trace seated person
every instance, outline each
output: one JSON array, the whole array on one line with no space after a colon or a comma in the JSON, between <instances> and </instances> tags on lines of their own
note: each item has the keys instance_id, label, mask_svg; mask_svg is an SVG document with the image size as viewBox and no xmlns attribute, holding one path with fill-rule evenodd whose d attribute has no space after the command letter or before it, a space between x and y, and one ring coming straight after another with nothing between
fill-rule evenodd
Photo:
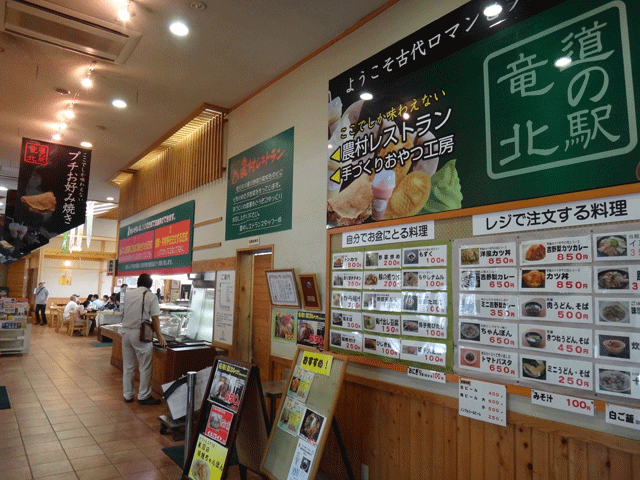
<instances>
[{"instance_id":1,"label":"seated person","mask_svg":"<svg viewBox=\"0 0 640 480\"><path fill-rule=\"evenodd\" d=\"M92 297L92 301L91 305L94 310L96 311L101 310L104 305L104 303L96 293Z\"/></svg>"},{"instance_id":2,"label":"seated person","mask_svg":"<svg viewBox=\"0 0 640 480\"><path fill-rule=\"evenodd\" d=\"M78 296L73 294L70 298L70 300L66 306L63 312L63 320L66 322L70 320L70 316L75 310L78 305L77 303L78 301Z\"/></svg>"},{"instance_id":3,"label":"seated person","mask_svg":"<svg viewBox=\"0 0 640 480\"><path fill-rule=\"evenodd\" d=\"M117 306L115 303L114 297L113 295L109 297L108 298L103 308L103 310L117 311Z\"/></svg>"},{"instance_id":4,"label":"seated person","mask_svg":"<svg viewBox=\"0 0 640 480\"><path fill-rule=\"evenodd\" d=\"M91 296L86 300L77 306L74 312L74 320L75 324L84 324L88 321L92 322L91 323L89 333L93 332L95 324L95 320L93 319L87 320L85 316L87 312L91 302L90 300Z\"/></svg>"}]
</instances>

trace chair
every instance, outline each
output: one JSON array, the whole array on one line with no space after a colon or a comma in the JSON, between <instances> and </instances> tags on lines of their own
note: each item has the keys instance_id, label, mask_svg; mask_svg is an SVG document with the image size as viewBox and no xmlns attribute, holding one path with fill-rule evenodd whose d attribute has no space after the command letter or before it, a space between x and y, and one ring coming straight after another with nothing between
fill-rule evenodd
<instances>
[{"instance_id":1,"label":"chair","mask_svg":"<svg viewBox=\"0 0 640 480\"><path fill-rule=\"evenodd\" d=\"M63 313L59 313L58 317L60 318L56 327L56 332L60 332L64 333L66 331L65 328L68 328L69 322L70 324L69 320L65 320L64 317ZM70 318L73 314L74 313L70 313Z\"/></svg>"},{"instance_id":2,"label":"chair","mask_svg":"<svg viewBox=\"0 0 640 480\"><path fill-rule=\"evenodd\" d=\"M59 308L52 305L49 310L50 320L48 323L49 327L57 328L58 324L61 320L60 318L62 315Z\"/></svg>"},{"instance_id":3,"label":"chair","mask_svg":"<svg viewBox=\"0 0 640 480\"><path fill-rule=\"evenodd\" d=\"M83 332L83 335L87 336L89 328L88 325L91 323L87 320L85 315L82 315L82 321L78 322L75 319L75 315L70 316L70 319L67 332L69 336L72 336L74 331L79 331Z\"/></svg>"}]
</instances>

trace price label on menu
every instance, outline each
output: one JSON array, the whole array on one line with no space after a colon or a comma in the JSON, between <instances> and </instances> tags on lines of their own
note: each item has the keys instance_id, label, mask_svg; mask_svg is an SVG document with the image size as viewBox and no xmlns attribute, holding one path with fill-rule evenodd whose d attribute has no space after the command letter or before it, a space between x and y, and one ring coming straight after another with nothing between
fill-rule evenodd
<instances>
[{"instance_id":1,"label":"price label on menu","mask_svg":"<svg viewBox=\"0 0 640 480\"><path fill-rule=\"evenodd\" d=\"M516 378L518 377L518 354L505 351L475 348L469 348L460 346L459 351L459 367L485 373Z\"/></svg>"},{"instance_id":2,"label":"price label on menu","mask_svg":"<svg viewBox=\"0 0 640 480\"><path fill-rule=\"evenodd\" d=\"M616 266L594 267L594 289L596 293L602 293L610 295L637 293L640 289L640 266L636 265L627 266L617 265Z\"/></svg>"},{"instance_id":3,"label":"price label on menu","mask_svg":"<svg viewBox=\"0 0 640 480\"><path fill-rule=\"evenodd\" d=\"M520 358L521 362L520 369L522 380L534 380L538 382L592 391L594 383L593 368L592 363L587 361L570 360L563 358L541 357L534 355L530 355L523 353Z\"/></svg>"},{"instance_id":4,"label":"price label on menu","mask_svg":"<svg viewBox=\"0 0 640 480\"><path fill-rule=\"evenodd\" d=\"M435 245L431 246L412 247L403 249L402 254L402 267L410 267L447 266L447 245Z\"/></svg>"},{"instance_id":5,"label":"price label on menu","mask_svg":"<svg viewBox=\"0 0 640 480\"><path fill-rule=\"evenodd\" d=\"M332 274L332 283L333 287L358 289L361 289L363 285L363 273L358 271L334 271Z\"/></svg>"},{"instance_id":6,"label":"price label on menu","mask_svg":"<svg viewBox=\"0 0 640 480\"><path fill-rule=\"evenodd\" d=\"M547 267L535 269L523 268L520 269L520 292L548 292L571 293L591 293L591 267Z\"/></svg>"},{"instance_id":7,"label":"price label on menu","mask_svg":"<svg viewBox=\"0 0 640 480\"><path fill-rule=\"evenodd\" d=\"M608 330L604 331L594 331L595 341L595 356L599 358L607 358L619 361L640 363L640 333Z\"/></svg>"},{"instance_id":8,"label":"price label on menu","mask_svg":"<svg viewBox=\"0 0 640 480\"><path fill-rule=\"evenodd\" d=\"M526 266L540 264L565 263L575 264L578 263L589 263L592 259L591 238L588 236L577 236L579 237L556 238L533 242L523 242L520 246L521 258L521 264Z\"/></svg>"},{"instance_id":9,"label":"price label on menu","mask_svg":"<svg viewBox=\"0 0 640 480\"><path fill-rule=\"evenodd\" d=\"M446 290L447 286L447 270L442 268L443 269L425 269L410 271L405 269L402 274L402 287L405 289L428 290Z\"/></svg>"},{"instance_id":10,"label":"price label on menu","mask_svg":"<svg viewBox=\"0 0 640 480\"><path fill-rule=\"evenodd\" d=\"M629 259L640 260L640 231L632 231L628 232L623 232L601 233L593 234L594 261L619 261Z\"/></svg>"},{"instance_id":11,"label":"price label on menu","mask_svg":"<svg viewBox=\"0 0 640 480\"><path fill-rule=\"evenodd\" d=\"M459 297L459 316L469 316L485 318L510 319L517 319L518 305L518 297L510 295L469 294L462 293Z\"/></svg>"},{"instance_id":12,"label":"price label on menu","mask_svg":"<svg viewBox=\"0 0 640 480\"><path fill-rule=\"evenodd\" d=\"M336 327L360 330L362 329L362 313L358 312L341 310L332 310L331 317L331 325Z\"/></svg>"},{"instance_id":13,"label":"price label on menu","mask_svg":"<svg viewBox=\"0 0 640 480\"><path fill-rule=\"evenodd\" d=\"M364 252L364 268L367 269L390 268L397 268L401 267L401 261L402 253L401 249L392 249L388 250L377 250Z\"/></svg>"},{"instance_id":14,"label":"price label on menu","mask_svg":"<svg viewBox=\"0 0 640 480\"><path fill-rule=\"evenodd\" d=\"M337 348L348 350L352 352L362 352L362 347L363 337L362 333L356 332L351 332L337 331L330 331L330 345Z\"/></svg>"},{"instance_id":15,"label":"price label on menu","mask_svg":"<svg viewBox=\"0 0 640 480\"><path fill-rule=\"evenodd\" d=\"M364 288L368 290L374 290L378 289L383 290L400 290L402 286L402 273L398 270L390 270L388 271L376 271L366 272L364 275Z\"/></svg>"},{"instance_id":16,"label":"price label on menu","mask_svg":"<svg viewBox=\"0 0 640 480\"><path fill-rule=\"evenodd\" d=\"M401 319L402 333L404 335L423 337L427 337L443 339L447 338L448 319L446 317L426 315L402 315Z\"/></svg>"},{"instance_id":17,"label":"price label on menu","mask_svg":"<svg viewBox=\"0 0 640 480\"><path fill-rule=\"evenodd\" d=\"M516 268L494 268L490 269L461 270L460 275L460 290L465 291L473 291L477 290L482 291L515 292L517 289L518 272Z\"/></svg>"},{"instance_id":18,"label":"price label on menu","mask_svg":"<svg viewBox=\"0 0 640 480\"><path fill-rule=\"evenodd\" d=\"M364 329L367 330L378 333L391 334L400 334L400 316L396 314L386 314L364 313L362 316Z\"/></svg>"},{"instance_id":19,"label":"price label on menu","mask_svg":"<svg viewBox=\"0 0 640 480\"><path fill-rule=\"evenodd\" d=\"M337 291L333 290L332 293L332 306L342 308L349 309L358 310L362 308L362 296L361 292L355 291Z\"/></svg>"},{"instance_id":20,"label":"price label on menu","mask_svg":"<svg viewBox=\"0 0 640 480\"><path fill-rule=\"evenodd\" d=\"M459 327L459 340L473 342L486 345L504 347L517 347L518 325L514 323L497 323L477 321L470 319L460 320Z\"/></svg>"},{"instance_id":21,"label":"price label on menu","mask_svg":"<svg viewBox=\"0 0 640 480\"><path fill-rule=\"evenodd\" d=\"M531 394L531 401L533 405L545 406L559 410L571 412L594 417L595 409L594 401L554 393L550 393L538 390L532 389Z\"/></svg>"},{"instance_id":22,"label":"price label on menu","mask_svg":"<svg viewBox=\"0 0 640 480\"><path fill-rule=\"evenodd\" d=\"M398 292L363 292L363 297L362 310L375 310L387 312L397 312L401 310L402 302L402 293Z\"/></svg>"},{"instance_id":23,"label":"price label on menu","mask_svg":"<svg viewBox=\"0 0 640 480\"><path fill-rule=\"evenodd\" d=\"M447 301L448 297L447 292L402 292L402 311L411 313L438 314L445 315L447 312Z\"/></svg>"},{"instance_id":24,"label":"price label on menu","mask_svg":"<svg viewBox=\"0 0 640 480\"><path fill-rule=\"evenodd\" d=\"M550 326L542 326L531 324L520 324L520 345L522 348L531 349L552 353L584 357L593 357L593 339L591 329L577 328L569 328Z\"/></svg>"},{"instance_id":25,"label":"price label on menu","mask_svg":"<svg viewBox=\"0 0 640 480\"><path fill-rule=\"evenodd\" d=\"M459 383L459 414L463 416L486 422L492 423L506 427L506 398L507 400L506 386L470 379L460 378Z\"/></svg>"},{"instance_id":26,"label":"price label on menu","mask_svg":"<svg viewBox=\"0 0 640 480\"><path fill-rule=\"evenodd\" d=\"M556 321L566 323L593 323L593 298L589 295L577 295L565 296L561 295L555 296L526 296L522 295L520 298L520 318L524 320L535 321Z\"/></svg>"},{"instance_id":27,"label":"price label on menu","mask_svg":"<svg viewBox=\"0 0 640 480\"><path fill-rule=\"evenodd\" d=\"M633 408L624 406L614 405L607 403L606 406L606 421L607 423L634 429L640 430L640 410Z\"/></svg>"},{"instance_id":28,"label":"price label on menu","mask_svg":"<svg viewBox=\"0 0 640 480\"><path fill-rule=\"evenodd\" d=\"M515 242L508 242L498 244L465 246L459 247L459 261L461 265L495 266L514 266L516 263L516 246Z\"/></svg>"},{"instance_id":29,"label":"price label on menu","mask_svg":"<svg viewBox=\"0 0 640 480\"><path fill-rule=\"evenodd\" d=\"M387 337L373 336L365 334L363 342L364 352L390 358L400 359L400 354L401 343L400 339Z\"/></svg>"},{"instance_id":30,"label":"price label on menu","mask_svg":"<svg viewBox=\"0 0 640 480\"><path fill-rule=\"evenodd\" d=\"M404 361L409 361L423 363L431 365L444 366L446 365L446 354L447 348L446 344L431 342L427 342L415 340L407 340L403 339L401 347L402 347L400 359Z\"/></svg>"},{"instance_id":31,"label":"price label on menu","mask_svg":"<svg viewBox=\"0 0 640 480\"><path fill-rule=\"evenodd\" d=\"M409 377L432 381L439 383L446 383L446 373L436 371L423 369L415 367L408 367L407 373Z\"/></svg>"},{"instance_id":32,"label":"price label on menu","mask_svg":"<svg viewBox=\"0 0 640 480\"><path fill-rule=\"evenodd\" d=\"M613 327L636 327L640 326L640 300L632 297L596 297L596 323Z\"/></svg>"},{"instance_id":33,"label":"price label on menu","mask_svg":"<svg viewBox=\"0 0 640 480\"><path fill-rule=\"evenodd\" d=\"M596 374L596 392L604 394L636 399L640 398L640 367L623 367L616 365L611 365L595 364Z\"/></svg>"},{"instance_id":34,"label":"price label on menu","mask_svg":"<svg viewBox=\"0 0 640 480\"><path fill-rule=\"evenodd\" d=\"M347 253L340 253L332 255L332 265L333 269L362 269L364 264L363 261L364 256L362 252L351 252Z\"/></svg>"}]
</instances>

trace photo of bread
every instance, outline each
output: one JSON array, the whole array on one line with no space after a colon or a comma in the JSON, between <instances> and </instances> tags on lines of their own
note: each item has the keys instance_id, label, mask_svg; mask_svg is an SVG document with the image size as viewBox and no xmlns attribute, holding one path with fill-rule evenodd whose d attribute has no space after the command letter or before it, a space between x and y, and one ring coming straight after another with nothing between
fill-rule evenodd
<instances>
[{"instance_id":1,"label":"photo of bread","mask_svg":"<svg viewBox=\"0 0 640 480\"><path fill-rule=\"evenodd\" d=\"M395 189L389 201L384 218L387 219L393 219L416 215L422 209L429 197L431 189L431 177L427 174L423 172L412 172L405 176L399 183Z\"/></svg>"}]
</instances>

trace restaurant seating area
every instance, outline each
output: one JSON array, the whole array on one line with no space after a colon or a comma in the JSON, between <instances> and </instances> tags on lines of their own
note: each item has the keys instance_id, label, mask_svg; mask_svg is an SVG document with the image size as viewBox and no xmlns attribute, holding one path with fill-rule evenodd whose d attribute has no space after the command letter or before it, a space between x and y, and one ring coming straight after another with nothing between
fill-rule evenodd
<instances>
[{"instance_id":1,"label":"restaurant seating area","mask_svg":"<svg viewBox=\"0 0 640 480\"><path fill-rule=\"evenodd\" d=\"M122 398L122 372L110 364L111 349L91 346L95 339L82 336L67 337L57 334L54 328L38 327L33 329L31 353L23 356L0 356L0 384L7 387L11 403L11 409L0 410L0 477L4 480L107 480L111 479L148 480L180 479L182 470L161 450L166 447L181 444L172 440L171 435L160 435L158 416L169 413L165 402L158 406L142 406L135 402L126 405ZM239 479L237 467L231 467L228 479ZM249 478L258 478L249 472Z\"/></svg>"}]
</instances>

